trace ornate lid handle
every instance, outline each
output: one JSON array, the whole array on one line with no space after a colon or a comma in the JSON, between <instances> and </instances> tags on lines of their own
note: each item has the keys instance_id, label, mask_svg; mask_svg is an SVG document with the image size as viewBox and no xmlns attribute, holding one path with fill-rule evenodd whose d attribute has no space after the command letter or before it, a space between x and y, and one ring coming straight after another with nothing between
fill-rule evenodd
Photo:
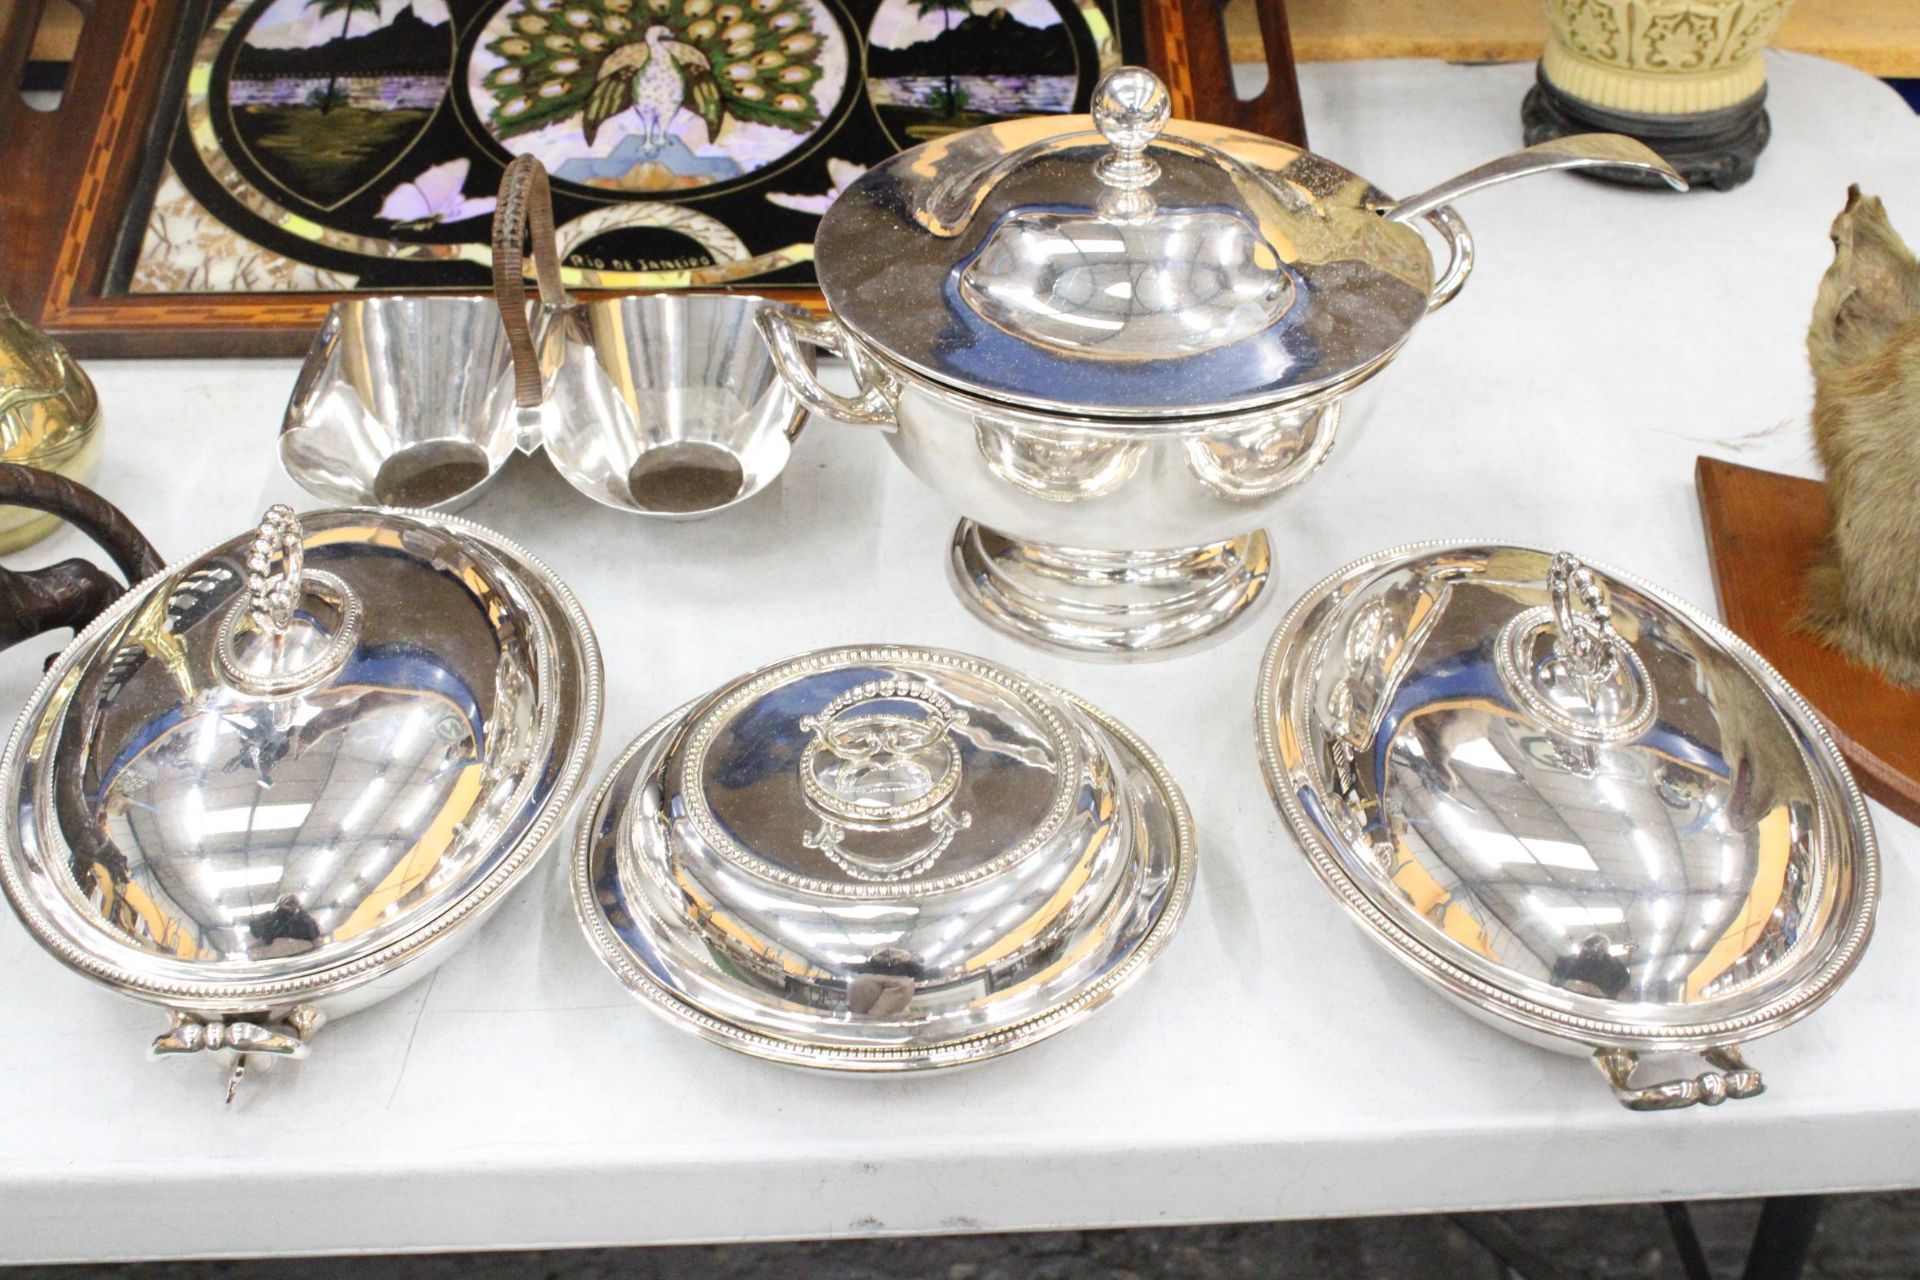
<instances>
[{"instance_id":1,"label":"ornate lid handle","mask_svg":"<svg viewBox=\"0 0 1920 1280\"><path fill-rule=\"evenodd\" d=\"M217 658L220 673L233 687L271 697L316 686L340 668L358 645L363 613L359 595L338 575L305 567L304 531L297 515L285 504L275 504L264 514L245 556L246 596L235 602L218 629Z\"/></svg>"},{"instance_id":2,"label":"ornate lid handle","mask_svg":"<svg viewBox=\"0 0 1920 1280\"><path fill-rule=\"evenodd\" d=\"M269 508L260 522L246 561L248 572L248 614L256 628L271 635L283 635L291 625L293 613L302 593L304 568L304 538L299 519L288 505L277 504ZM279 571L273 571L276 558L280 563Z\"/></svg>"},{"instance_id":3,"label":"ornate lid handle","mask_svg":"<svg viewBox=\"0 0 1920 1280\"><path fill-rule=\"evenodd\" d=\"M1096 87L1091 107L1093 122L1112 148L1096 164L1096 174L1104 184L1119 191L1139 191L1159 178L1159 166L1145 152L1160 134L1171 116L1170 97L1163 82L1150 70L1131 66L1118 68L1106 74Z\"/></svg>"},{"instance_id":4,"label":"ornate lid handle","mask_svg":"<svg viewBox=\"0 0 1920 1280\"><path fill-rule=\"evenodd\" d=\"M1521 611L1504 626L1495 651L1502 680L1524 707L1544 725L1579 740L1596 743L1622 741L1636 737L1652 723L1658 704L1649 674L1633 646L1615 629L1611 604L1595 573L1571 553L1559 552L1550 557L1547 578L1548 605Z\"/></svg>"},{"instance_id":5,"label":"ornate lid handle","mask_svg":"<svg viewBox=\"0 0 1920 1280\"><path fill-rule=\"evenodd\" d=\"M1548 583L1550 603L1557 633L1556 649L1577 675L1601 681L1611 676L1617 663L1616 652L1620 641L1612 622L1612 610L1604 591L1589 568L1572 554L1562 551L1555 554L1549 568Z\"/></svg>"}]
</instances>

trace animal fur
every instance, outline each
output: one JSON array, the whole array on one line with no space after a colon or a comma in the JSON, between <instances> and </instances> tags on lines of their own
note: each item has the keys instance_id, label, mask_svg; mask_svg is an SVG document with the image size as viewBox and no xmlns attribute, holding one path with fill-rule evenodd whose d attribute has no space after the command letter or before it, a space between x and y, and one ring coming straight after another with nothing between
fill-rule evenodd
<instances>
[{"instance_id":1,"label":"animal fur","mask_svg":"<svg viewBox=\"0 0 1920 1280\"><path fill-rule=\"evenodd\" d=\"M1827 549L1808 579L1802 621L1814 634L1900 683L1920 687L1920 263L1895 232L1879 199L1863 196L1856 185L1831 229L1836 258L1821 281L1807 342L1816 388L1812 435L1826 473L1834 516Z\"/></svg>"}]
</instances>

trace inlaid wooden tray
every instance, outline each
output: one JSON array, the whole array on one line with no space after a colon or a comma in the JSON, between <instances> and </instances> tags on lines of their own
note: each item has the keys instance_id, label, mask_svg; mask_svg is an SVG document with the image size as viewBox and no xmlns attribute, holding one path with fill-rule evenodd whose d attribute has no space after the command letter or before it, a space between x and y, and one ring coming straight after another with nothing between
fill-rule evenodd
<instances>
[{"instance_id":1,"label":"inlaid wooden tray","mask_svg":"<svg viewBox=\"0 0 1920 1280\"><path fill-rule=\"evenodd\" d=\"M0 124L1 293L81 355L262 354L302 351L331 299L347 291L485 290L489 216L502 167L517 154L537 153L552 173L560 245L576 290L740 288L817 304L810 239L832 195L872 164L924 139L1005 116L1083 110L1103 69L1143 59L1169 82L1177 113L1304 141L1282 0L1261 0L1272 78L1259 99L1237 101L1217 0L97 0L81 34L63 103L48 114L9 105ZM45 0L19 0L0 11L0 83L17 84Z\"/></svg>"}]
</instances>

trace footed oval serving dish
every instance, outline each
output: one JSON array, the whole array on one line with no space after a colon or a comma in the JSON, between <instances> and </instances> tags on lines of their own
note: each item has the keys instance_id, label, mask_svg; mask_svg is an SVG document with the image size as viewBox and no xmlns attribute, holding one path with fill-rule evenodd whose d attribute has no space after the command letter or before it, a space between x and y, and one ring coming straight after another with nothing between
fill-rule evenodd
<instances>
[{"instance_id":1,"label":"footed oval serving dish","mask_svg":"<svg viewBox=\"0 0 1920 1280\"><path fill-rule=\"evenodd\" d=\"M1383 552L1346 567L1305 594L1276 633L1261 670L1255 723L1268 785L1315 871L1375 941L1469 1011L1538 1044L1592 1056L1622 1104L1654 1111L1757 1095L1763 1084L1738 1047L1813 1012L1853 969L1871 933L1879 887L1876 843L1860 793L1814 712L1751 648L1695 608L1635 579L1534 548L1484 544L1432 544ZM1706 1069L1659 1083L1636 1081L1641 1057L1698 1054Z\"/></svg>"},{"instance_id":2,"label":"footed oval serving dish","mask_svg":"<svg viewBox=\"0 0 1920 1280\"><path fill-rule=\"evenodd\" d=\"M1076 1022L1139 974L1183 916L1194 872L1194 835L1185 802L1160 763L1129 731L1074 697L981 660L945 651L874 646L817 651L750 674L666 718L629 746L598 791L576 839L572 887L581 924L604 963L671 1022L731 1048L788 1064L859 1071L894 1071L972 1063L1033 1043Z\"/></svg>"},{"instance_id":3,"label":"footed oval serving dish","mask_svg":"<svg viewBox=\"0 0 1920 1280\"><path fill-rule=\"evenodd\" d=\"M121 992L169 1008L173 1025L152 1044L156 1056L221 1050L235 1057L234 1083L248 1060L303 1056L322 1022L373 1003L427 974L528 871L573 797L596 742L601 696L600 653L581 608L563 584L524 552L480 527L452 518L358 509L325 510L302 517L276 506L256 530L168 568L127 592L59 656L19 717L0 767L0 784L15 812L0 860L0 886L36 941L70 967Z\"/></svg>"}]
</instances>

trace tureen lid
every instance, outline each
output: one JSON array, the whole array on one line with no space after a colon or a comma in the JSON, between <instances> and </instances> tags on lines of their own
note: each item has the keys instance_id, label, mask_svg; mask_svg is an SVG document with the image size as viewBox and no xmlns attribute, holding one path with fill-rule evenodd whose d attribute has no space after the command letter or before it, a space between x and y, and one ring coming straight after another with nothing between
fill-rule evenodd
<instances>
[{"instance_id":1,"label":"tureen lid","mask_svg":"<svg viewBox=\"0 0 1920 1280\"><path fill-rule=\"evenodd\" d=\"M1362 376L1392 355L1427 309L1434 267L1418 231L1378 215L1393 203L1364 180L1317 155L1253 134L1169 118L1168 92L1151 71L1121 67L1100 81L1089 116L1048 116L991 124L913 147L869 171L828 207L816 239L817 275L838 320L889 359L966 392L1047 410L1102 416L1198 414L1296 398Z\"/></svg>"},{"instance_id":2,"label":"tureen lid","mask_svg":"<svg viewBox=\"0 0 1920 1280\"><path fill-rule=\"evenodd\" d=\"M874 647L819 651L752 673L653 727L625 753L599 792L576 845L575 898L587 931L614 971L678 1022L734 1048L803 1065L882 1070L951 1064L994 1055L1056 1031L1119 988L1159 947L1182 913L1191 879L1192 836L1183 801L1159 764L1128 732L1068 696L979 659L933 650Z\"/></svg>"},{"instance_id":3,"label":"tureen lid","mask_svg":"<svg viewBox=\"0 0 1920 1280\"><path fill-rule=\"evenodd\" d=\"M258 529L138 584L66 650L17 721L0 776L18 820L8 825L0 881L37 940L75 968L133 994L204 1014L276 1008L376 977L472 915L523 872L578 784L596 739L601 683L598 648L577 602L543 566L492 533L450 517L338 508L301 517L275 506Z\"/></svg>"},{"instance_id":4,"label":"tureen lid","mask_svg":"<svg viewBox=\"0 0 1920 1280\"><path fill-rule=\"evenodd\" d=\"M1346 568L1305 595L1276 634L1262 670L1257 716L1268 783L1317 871L1380 941L1465 1002L1540 1032L1617 1049L1706 1048L1759 1036L1812 1010L1850 970L1870 934L1879 881L1874 836L1851 776L1811 709L1752 649L1705 615L1653 587L1561 554L1504 545L1430 545L1381 553Z\"/></svg>"}]
</instances>

